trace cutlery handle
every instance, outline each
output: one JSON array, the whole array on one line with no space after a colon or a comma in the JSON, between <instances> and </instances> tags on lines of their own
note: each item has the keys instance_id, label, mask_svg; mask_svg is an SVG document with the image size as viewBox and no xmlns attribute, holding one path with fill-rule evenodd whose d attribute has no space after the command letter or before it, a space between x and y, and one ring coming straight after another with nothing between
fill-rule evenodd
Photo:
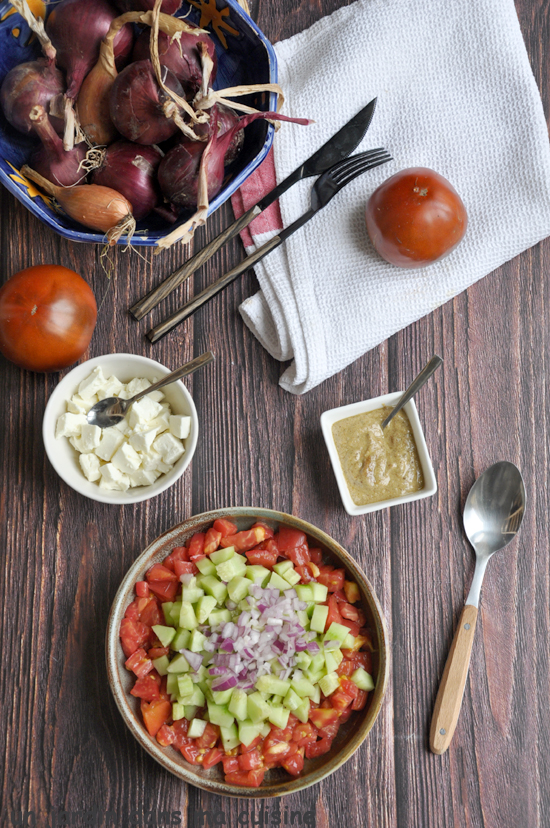
<instances>
[{"instance_id":1,"label":"cutlery handle","mask_svg":"<svg viewBox=\"0 0 550 828\"><path fill-rule=\"evenodd\" d=\"M440 754L444 753L450 745L456 726L460 712L469 666L478 612L478 608L467 604L462 611L447 660L439 688L435 703L429 738L430 748L433 753Z\"/></svg>"},{"instance_id":2,"label":"cutlery handle","mask_svg":"<svg viewBox=\"0 0 550 828\"><path fill-rule=\"evenodd\" d=\"M214 360L214 356L211 351L207 351L154 383L127 401L127 407L134 402L140 399L155 390L159 389L180 379L196 371Z\"/></svg>"},{"instance_id":3,"label":"cutlery handle","mask_svg":"<svg viewBox=\"0 0 550 828\"><path fill-rule=\"evenodd\" d=\"M184 264L132 306L129 310L136 320L140 320L177 287L185 281L231 239L237 235L250 224L253 219L262 211L259 205L255 205L246 212L238 219Z\"/></svg>"},{"instance_id":4,"label":"cutlery handle","mask_svg":"<svg viewBox=\"0 0 550 828\"><path fill-rule=\"evenodd\" d=\"M276 235L215 282L207 287L170 317L166 319L147 333L148 339L153 343L159 340L175 327L194 313L248 269L264 257L273 249L281 244L283 240L280 236Z\"/></svg>"}]
</instances>

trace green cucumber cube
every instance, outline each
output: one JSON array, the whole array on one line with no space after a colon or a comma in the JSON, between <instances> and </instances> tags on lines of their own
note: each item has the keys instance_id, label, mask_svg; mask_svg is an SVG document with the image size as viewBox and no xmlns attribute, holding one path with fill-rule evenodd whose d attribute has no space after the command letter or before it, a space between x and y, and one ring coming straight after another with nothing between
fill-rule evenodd
<instances>
[{"instance_id":1,"label":"green cucumber cube","mask_svg":"<svg viewBox=\"0 0 550 828\"><path fill-rule=\"evenodd\" d=\"M161 604L163 613L166 624L172 625L171 611L173 606L173 602L165 602Z\"/></svg>"},{"instance_id":2,"label":"green cucumber cube","mask_svg":"<svg viewBox=\"0 0 550 828\"><path fill-rule=\"evenodd\" d=\"M322 678L319 683L319 687L325 696L326 697L332 694L340 685L339 677L335 672L331 672Z\"/></svg>"},{"instance_id":3,"label":"green cucumber cube","mask_svg":"<svg viewBox=\"0 0 550 828\"><path fill-rule=\"evenodd\" d=\"M251 693L247 698L247 708L248 718L255 723L261 722L267 718L269 714L270 708L269 704L263 698L259 692Z\"/></svg>"},{"instance_id":4,"label":"green cucumber cube","mask_svg":"<svg viewBox=\"0 0 550 828\"><path fill-rule=\"evenodd\" d=\"M203 651L204 642L206 641L206 636L197 629L194 629L190 636L189 645L188 649L192 652L199 653Z\"/></svg>"},{"instance_id":5,"label":"green cucumber cube","mask_svg":"<svg viewBox=\"0 0 550 828\"><path fill-rule=\"evenodd\" d=\"M320 633L324 633L326 623L328 615L329 606L321 605L315 605L310 622L310 629Z\"/></svg>"},{"instance_id":6,"label":"green cucumber cube","mask_svg":"<svg viewBox=\"0 0 550 828\"><path fill-rule=\"evenodd\" d=\"M222 581L227 583L237 576L244 576L247 565L247 559L239 555L233 555L235 556L226 561L217 565L216 570L217 575Z\"/></svg>"},{"instance_id":7,"label":"green cucumber cube","mask_svg":"<svg viewBox=\"0 0 550 828\"><path fill-rule=\"evenodd\" d=\"M172 604L170 612L170 622L172 626L177 627L179 622L179 616L181 609L181 599Z\"/></svg>"},{"instance_id":8,"label":"green cucumber cube","mask_svg":"<svg viewBox=\"0 0 550 828\"><path fill-rule=\"evenodd\" d=\"M302 627L306 630L310 629L310 616L308 615L306 610L300 610L297 612L298 620ZM312 605L315 606L317 605Z\"/></svg>"},{"instance_id":9,"label":"green cucumber cube","mask_svg":"<svg viewBox=\"0 0 550 828\"><path fill-rule=\"evenodd\" d=\"M189 601L182 601L182 603L179 618L179 627L189 630L193 630L199 625L192 605Z\"/></svg>"},{"instance_id":10,"label":"green cucumber cube","mask_svg":"<svg viewBox=\"0 0 550 828\"><path fill-rule=\"evenodd\" d=\"M313 601L313 587L311 583L306 584L297 584L295 588L297 594L300 600L308 603Z\"/></svg>"},{"instance_id":11,"label":"green cucumber cube","mask_svg":"<svg viewBox=\"0 0 550 828\"><path fill-rule=\"evenodd\" d=\"M292 587L300 582L301 578L300 574L293 569L290 569L284 573L283 577Z\"/></svg>"},{"instance_id":12,"label":"green cucumber cube","mask_svg":"<svg viewBox=\"0 0 550 828\"><path fill-rule=\"evenodd\" d=\"M283 680L271 675L261 675L258 679L255 684L257 690L262 693L273 694L285 696L291 685L290 680Z\"/></svg>"},{"instance_id":13,"label":"green cucumber cube","mask_svg":"<svg viewBox=\"0 0 550 828\"><path fill-rule=\"evenodd\" d=\"M212 553L209 558L215 566L216 565L223 563L235 556L235 547L228 547L219 549Z\"/></svg>"},{"instance_id":14,"label":"green cucumber cube","mask_svg":"<svg viewBox=\"0 0 550 828\"><path fill-rule=\"evenodd\" d=\"M301 698L291 687L286 695L283 701L283 705L290 710L293 711L303 702Z\"/></svg>"},{"instance_id":15,"label":"green cucumber cube","mask_svg":"<svg viewBox=\"0 0 550 828\"><path fill-rule=\"evenodd\" d=\"M291 683L292 689L302 698L307 697L312 698L315 694L315 687L307 678L303 677L299 679L293 679Z\"/></svg>"},{"instance_id":16,"label":"green cucumber cube","mask_svg":"<svg viewBox=\"0 0 550 828\"><path fill-rule=\"evenodd\" d=\"M195 564L203 576L204 575L211 575L215 574L215 566L209 557L204 557L195 561Z\"/></svg>"},{"instance_id":17,"label":"green cucumber cube","mask_svg":"<svg viewBox=\"0 0 550 828\"><path fill-rule=\"evenodd\" d=\"M162 676L167 675L168 670L167 670L169 663L169 659L167 655L165 655L153 660L153 664L159 675Z\"/></svg>"},{"instance_id":18,"label":"green cucumber cube","mask_svg":"<svg viewBox=\"0 0 550 828\"><path fill-rule=\"evenodd\" d=\"M184 698L190 696L194 690L194 686L190 676L185 673L178 675L178 697Z\"/></svg>"},{"instance_id":19,"label":"green cucumber cube","mask_svg":"<svg viewBox=\"0 0 550 828\"><path fill-rule=\"evenodd\" d=\"M325 664L325 657L323 651L321 651L312 658L310 666L310 671L315 672L320 672L324 668Z\"/></svg>"},{"instance_id":20,"label":"green cucumber cube","mask_svg":"<svg viewBox=\"0 0 550 828\"><path fill-rule=\"evenodd\" d=\"M196 715L196 714L200 708L194 705L184 705L185 714L185 718L191 721Z\"/></svg>"},{"instance_id":21,"label":"green cucumber cube","mask_svg":"<svg viewBox=\"0 0 550 828\"><path fill-rule=\"evenodd\" d=\"M254 722L248 719L238 723L238 734L240 743L247 747L262 731L263 722Z\"/></svg>"},{"instance_id":22,"label":"green cucumber cube","mask_svg":"<svg viewBox=\"0 0 550 828\"><path fill-rule=\"evenodd\" d=\"M312 657L305 651L296 654L295 658L296 660L296 664L300 669L305 670L309 668L312 661Z\"/></svg>"},{"instance_id":23,"label":"green cucumber cube","mask_svg":"<svg viewBox=\"0 0 550 828\"><path fill-rule=\"evenodd\" d=\"M370 691L375 688L373 677L362 668L360 667L353 672L350 677L352 681L356 684L359 689L366 691Z\"/></svg>"},{"instance_id":24,"label":"green cucumber cube","mask_svg":"<svg viewBox=\"0 0 550 828\"><path fill-rule=\"evenodd\" d=\"M329 651L325 651L324 655L327 674L335 671L343 659L343 655L339 649Z\"/></svg>"},{"instance_id":25,"label":"green cucumber cube","mask_svg":"<svg viewBox=\"0 0 550 828\"><path fill-rule=\"evenodd\" d=\"M212 694L213 700L216 704L221 705L228 705L231 699L232 695L232 689L221 691L216 691L212 690Z\"/></svg>"},{"instance_id":26,"label":"green cucumber cube","mask_svg":"<svg viewBox=\"0 0 550 828\"><path fill-rule=\"evenodd\" d=\"M328 587L322 583L312 582L310 585L312 589L312 600L317 603L322 603L327 600L328 591Z\"/></svg>"},{"instance_id":27,"label":"green cucumber cube","mask_svg":"<svg viewBox=\"0 0 550 828\"><path fill-rule=\"evenodd\" d=\"M269 722L270 721L264 721L262 725L260 731L260 735L264 738L270 734L271 730L271 726Z\"/></svg>"},{"instance_id":28,"label":"green cucumber cube","mask_svg":"<svg viewBox=\"0 0 550 828\"><path fill-rule=\"evenodd\" d=\"M337 622L332 622L329 627L324 637L324 641L335 640L339 641L341 645L347 637L349 633L349 628L341 624L335 623Z\"/></svg>"},{"instance_id":29,"label":"green cucumber cube","mask_svg":"<svg viewBox=\"0 0 550 828\"><path fill-rule=\"evenodd\" d=\"M188 731L187 735L191 738L197 738L203 735L205 729L207 724L205 720L193 718L189 725Z\"/></svg>"},{"instance_id":30,"label":"green cucumber cube","mask_svg":"<svg viewBox=\"0 0 550 828\"><path fill-rule=\"evenodd\" d=\"M225 727L230 727L234 722L234 718L225 705L218 705L213 702L208 701L207 704L210 722L217 725Z\"/></svg>"},{"instance_id":31,"label":"green cucumber cube","mask_svg":"<svg viewBox=\"0 0 550 828\"><path fill-rule=\"evenodd\" d=\"M293 562L287 559L275 564L272 569L283 578L285 573L289 570L293 570L294 568Z\"/></svg>"},{"instance_id":32,"label":"green cucumber cube","mask_svg":"<svg viewBox=\"0 0 550 828\"><path fill-rule=\"evenodd\" d=\"M230 727L220 727L220 734L222 739L222 743L225 751L231 751L240 744L237 726L234 722Z\"/></svg>"},{"instance_id":33,"label":"green cucumber cube","mask_svg":"<svg viewBox=\"0 0 550 828\"><path fill-rule=\"evenodd\" d=\"M285 591L291 588L291 585L285 579L280 576L275 572L272 572L271 578L268 583L268 588L275 588L281 591Z\"/></svg>"},{"instance_id":34,"label":"green cucumber cube","mask_svg":"<svg viewBox=\"0 0 550 828\"><path fill-rule=\"evenodd\" d=\"M277 727L283 729L287 726L290 713L290 709L284 707L279 705L274 705L272 704L270 708L270 712L267 720Z\"/></svg>"},{"instance_id":35,"label":"green cucumber cube","mask_svg":"<svg viewBox=\"0 0 550 828\"><path fill-rule=\"evenodd\" d=\"M247 717L247 695L245 691L239 688L234 688L232 692L231 699L228 705L229 712L233 714L238 721L244 721Z\"/></svg>"},{"instance_id":36,"label":"green cucumber cube","mask_svg":"<svg viewBox=\"0 0 550 828\"><path fill-rule=\"evenodd\" d=\"M197 620L199 624L204 624L208 619L211 611L215 608L217 603L216 598L211 595L205 595L199 599L195 606L195 612Z\"/></svg>"},{"instance_id":37,"label":"green cucumber cube","mask_svg":"<svg viewBox=\"0 0 550 828\"><path fill-rule=\"evenodd\" d=\"M176 696L178 692L178 685L177 680L179 675L175 673L167 673L167 694Z\"/></svg>"},{"instance_id":38,"label":"green cucumber cube","mask_svg":"<svg viewBox=\"0 0 550 828\"><path fill-rule=\"evenodd\" d=\"M227 596L227 589L226 585L213 575L206 575L201 580L201 585L206 594L213 596L216 600L218 604L223 604Z\"/></svg>"},{"instance_id":39,"label":"green cucumber cube","mask_svg":"<svg viewBox=\"0 0 550 828\"><path fill-rule=\"evenodd\" d=\"M236 603L237 603L244 599L249 594L250 580L242 575L238 575L230 580L227 586L230 599Z\"/></svg>"},{"instance_id":40,"label":"green cucumber cube","mask_svg":"<svg viewBox=\"0 0 550 828\"><path fill-rule=\"evenodd\" d=\"M209 622L211 626L215 626L220 624L229 622L231 619L231 614L230 610L226 609L215 609L210 613L209 618Z\"/></svg>"},{"instance_id":41,"label":"green cucumber cube","mask_svg":"<svg viewBox=\"0 0 550 828\"><path fill-rule=\"evenodd\" d=\"M172 649L177 650L188 649L188 645L191 635L191 631L179 628L176 631L176 635L172 642Z\"/></svg>"},{"instance_id":42,"label":"green cucumber cube","mask_svg":"<svg viewBox=\"0 0 550 828\"><path fill-rule=\"evenodd\" d=\"M172 703L172 717L174 721L185 718L185 713L184 706L177 702Z\"/></svg>"},{"instance_id":43,"label":"green cucumber cube","mask_svg":"<svg viewBox=\"0 0 550 828\"><path fill-rule=\"evenodd\" d=\"M343 649L354 649L356 638L350 633L348 633L348 635L344 640L341 645Z\"/></svg>"},{"instance_id":44,"label":"green cucumber cube","mask_svg":"<svg viewBox=\"0 0 550 828\"><path fill-rule=\"evenodd\" d=\"M173 658L167 668L167 673L185 673L189 671L190 667L188 663L183 654L179 654Z\"/></svg>"},{"instance_id":45,"label":"green cucumber cube","mask_svg":"<svg viewBox=\"0 0 550 828\"><path fill-rule=\"evenodd\" d=\"M173 626L153 625L152 628L161 643L163 647L168 647L174 638L176 634L176 630Z\"/></svg>"},{"instance_id":46,"label":"green cucumber cube","mask_svg":"<svg viewBox=\"0 0 550 828\"><path fill-rule=\"evenodd\" d=\"M193 604L197 602L200 598L204 596L204 589L197 587L192 588L190 587L184 587L182 590L182 601L187 601Z\"/></svg>"},{"instance_id":47,"label":"green cucumber cube","mask_svg":"<svg viewBox=\"0 0 550 828\"><path fill-rule=\"evenodd\" d=\"M309 698L304 698L302 702L299 706L294 709L294 715L303 723L307 723L309 717L310 707L310 702ZM319 690L318 686L316 690ZM320 691L319 696L320 698Z\"/></svg>"},{"instance_id":48,"label":"green cucumber cube","mask_svg":"<svg viewBox=\"0 0 550 828\"><path fill-rule=\"evenodd\" d=\"M259 584L263 587L266 585L271 575L271 571L261 565L248 565L246 568L246 577L255 583Z\"/></svg>"},{"instance_id":49,"label":"green cucumber cube","mask_svg":"<svg viewBox=\"0 0 550 828\"><path fill-rule=\"evenodd\" d=\"M315 693L315 695L311 697L311 701L316 702L314 703L320 704L321 700L321 693L320 688L318 683L314 685Z\"/></svg>"}]
</instances>

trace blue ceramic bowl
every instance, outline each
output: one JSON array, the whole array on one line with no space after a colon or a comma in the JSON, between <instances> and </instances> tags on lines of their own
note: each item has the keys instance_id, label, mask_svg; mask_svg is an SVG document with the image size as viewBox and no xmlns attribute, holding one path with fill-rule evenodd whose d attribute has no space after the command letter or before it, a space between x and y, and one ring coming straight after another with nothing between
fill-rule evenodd
<instances>
[{"instance_id":1,"label":"blue ceramic bowl","mask_svg":"<svg viewBox=\"0 0 550 828\"><path fill-rule=\"evenodd\" d=\"M239 85L277 82L277 68L274 50L263 34L235 0L216 0L220 11L229 10L223 16L222 37L226 39L226 49L214 27L201 22L201 12L184 0L178 15L208 30L216 46L218 66L215 88L219 89ZM33 184L22 177L19 172L36 147L36 141L14 130L0 111L0 182L38 218L62 236L73 241L105 244L105 237L101 234L88 230L54 209L49 198L41 195ZM259 120L246 127L244 145L239 156L228 169L224 186L210 204L208 213L212 213L236 191L267 155L273 141L274 127L265 121ZM0 5L0 85L7 73L14 65L40 57L40 48L27 25L5 0ZM153 214L139 222L131 243L136 245L153 246L178 225L172 225ZM262 93L239 100L264 111L276 109L276 93ZM183 223L192 213L182 213L178 223ZM124 236L118 243L126 244Z\"/></svg>"}]
</instances>

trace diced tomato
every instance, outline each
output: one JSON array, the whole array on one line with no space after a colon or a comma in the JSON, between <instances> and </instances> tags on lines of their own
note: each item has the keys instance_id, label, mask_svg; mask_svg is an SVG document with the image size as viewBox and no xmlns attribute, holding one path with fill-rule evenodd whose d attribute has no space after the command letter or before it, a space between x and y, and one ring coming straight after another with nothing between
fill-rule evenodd
<instances>
[{"instance_id":1,"label":"diced tomato","mask_svg":"<svg viewBox=\"0 0 550 828\"><path fill-rule=\"evenodd\" d=\"M266 539L267 535L265 526L257 526L254 528L236 533L222 538L220 544L223 548L234 546L237 552L245 552L251 550L260 543Z\"/></svg>"},{"instance_id":2,"label":"diced tomato","mask_svg":"<svg viewBox=\"0 0 550 828\"><path fill-rule=\"evenodd\" d=\"M302 566L308 563L310 559L309 554L307 543L297 547L288 549L286 552L288 559L292 561L295 566L299 565Z\"/></svg>"},{"instance_id":3,"label":"diced tomato","mask_svg":"<svg viewBox=\"0 0 550 828\"><path fill-rule=\"evenodd\" d=\"M195 738L196 745L200 748L214 748L220 736L220 727L212 724L208 722L205 729L200 737Z\"/></svg>"},{"instance_id":4,"label":"diced tomato","mask_svg":"<svg viewBox=\"0 0 550 828\"><path fill-rule=\"evenodd\" d=\"M314 579L312 573L308 565L301 566L303 565L297 565L295 568L300 576L300 583L308 583Z\"/></svg>"},{"instance_id":5,"label":"diced tomato","mask_svg":"<svg viewBox=\"0 0 550 828\"><path fill-rule=\"evenodd\" d=\"M179 749L188 744L192 744L193 740L187 736L189 724L189 722L186 718L175 720L172 726L175 736L173 744L175 748Z\"/></svg>"},{"instance_id":6,"label":"diced tomato","mask_svg":"<svg viewBox=\"0 0 550 828\"><path fill-rule=\"evenodd\" d=\"M329 566L319 566L320 573L317 579L318 582L327 586L329 592L333 592L337 590L342 590L344 585L345 577L345 571L342 569L335 569Z\"/></svg>"},{"instance_id":7,"label":"diced tomato","mask_svg":"<svg viewBox=\"0 0 550 828\"><path fill-rule=\"evenodd\" d=\"M284 769L293 776L298 776L303 769L304 765L304 758L303 753L297 752L290 757L285 759L281 764Z\"/></svg>"},{"instance_id":8,"label":"diced tomato","mask_svg":"<svg viewBox=\"0 0 550 828\"><path fill-rule=\"evenodd\" d=\"M269 551L264 544L260 544L260 545L246 552L246 557L250 565L261 565L271 570L277 561L278 551Z\"/></svg>"},{"instance_id":9,"label":"diced tomato","mask_svg":"<svg viewBox=\"0 0 550 828\"><path fill-rule=\"evenodd\" d=\"M237 756L223 756L222 761L225 775L239 771L239 762Z\"/></svg>"},{"instance_id":10,"label":"diced tomato","mask_svg":"<svg viewBox=\"0 0 550 828\"><path fill-rule=\"evenodd\" d=\"M354 646L341 652L345 653L349 652L353 654L356 651L360 650L364 646L368 645L369 641L368 637L361 635L359 630L359 634L355 636L355 640L353 645Z\"/></svg>"},{"instance_id":11,"label":"diced tomato","mask_svg":"<svg viewBox=\"0 0 550 828\"><path fill-rule=\"evenodd\" d=\"M285 553L285 557L289 557L286 553L290 550L305 546L307 547L307 539L305 533L299 530L285 526L281 526L278 533L277 542L278 548L280 553Z\"/></svg>"},{"instance_id":12,"label":"diced tomato","mask_svg":"<svg viewBox=\"0 0 550 828\"><path fill-rule=\"evenodd\" d=\"M327 619L325 625L325 633L329 628L333 622L341 624L343 620L340 614L338 607L338 603L336 599L333 595L329 595L327 603L328 607L328 612Z\"/></svg>"},{"instance_id":13,"label":"diced tomato","mask_svg":"<svg viewBox=\"0 0 550 828\"><path fill-rule=\"evenodd\" d=\"M210 768L222 760L223 755L223 751L219 748L212 748L205 754L202 763L205 770Z\"/></svg>"},{"instance_id":14,"label":"diced tomato","mask_svg":"<svg viewBox=\"0 0 550 828\"><path fill-rule=\"evenodd\" d=\"M353 673L358 667L361 667L371 675L373 670L372 661L372 653L365 651L361 651L359 652L351 652L351 660L354 667ZM351 651L347 651L343 651L344 655Z\"/></svg>"},{"instance_id":15,"label":"diced tomato","mask_svg":"<svg viewBox=\"0 0 550 828\"><path fill-rule=\"evenodd\" d=\"M344 677L340 681L340 685L342 689L347 695L352 697L352 699L356 698L359 691L359 689L355 683Z\"/></svg>"},{"instance_id":16,"label":"diced tomato","mask_svg":"<svg viewBox=\"0 0 550 828\"><path fill-rule=\"evenodd\" d=\"M351 707L352 710L359 710L363 709L366 703L367 699L367 692L359 689L357 697L354 700Z\"/></svg>"},{"instance_id":17,"label":"diced tomato","mask_svg":"<svg viewBox=\"0 0 550 828\"><path fill-rule=\"evenodd\" d=\"M339 604L342 603L347 603L344 591L342 590L333 590L332 593L336 598Z\"/></svg>"},{"instance_id":18,"label":"diced tomato","mask_svg":"<svg viewBox=\"0 0 550 828\"><path fill-rule=\"evenodd\" d=\"M201 764L204 754L201 753L199 748L195 744L191 743L192 744L186 744L181 747L180 751L186 760L192 764L196 765Z\"/></svg>"},{"instance_id":19,"label":"diced tomato","mask_svg":"<svg viewBox=\"0 0 550 828\"><path fill-rule=\"evenodd\" d=\"M350 676L355 670L353 663L350 659L344 658L336 669L336 673L340 676Z\"/></svg>"},{"instance_id":20,"label":"diced tomato","mask_svg":"<svg viewBox=\"0 0 550 828\"><path fill-rule=\"evenodd\" d=\"M147 598L139 599L140 609L140 621L149 627L163 623L164 621L157 598L153 595L151 595Z\"/></svg>"},{"instance_id":21,"label":"diced tomato","mask_svg":"<svg viewBox=\"0 0 550 828\"><path fill-rule=\"evenodd\" d=\"M207 556L218 549L222 536L221 532L212 527L207 530L205 537L204 548L203 547L204 555Z\"/></svg>"},{"instance_id":22,"label":"diced tomato","mask_svg":"<svg viewBox=\"0 0 550 828\"><path fill-rule=\"evenodd\" d=\"M174 565L176 561L187 561L189 560L187 547L183 546L175 547L169 555L164 559L163 564L165 567L171 569L175 572Z\"/></svg>"},{"instance_id":23,"label":"diced tomato","mask_svg":"<svg viewBox=\"0 0 550 828\"><path fill-rule=\"evenodd\" d=\"M141 710L145 725L149 734L153 737L156 736L162 725L167 723L171 716L172 708L170 701L162 698L158 698L149 703L143 700L141 702Z\"/></svg>"},{"instance_id":24,"label":"diced tomato","mask_svg":"<svg viewBox=\"0 0 550 828\"><path fill-rule=\"evenodd\" d=\"M326 737L317 741L317 742L306 745L305 750L305 754L306 758L311 759L316 758L325 754L331 749L332 744L332 740Z\"/></svg>"},{"instance_id":25,"label":"diced tomato","mask_svg":"<svg viewBox=\"0 0 550 828\"><path fill-rule=\"evenodd\" d=\"M179 577L184 574L188 574L195 575L199 573L199 570L194 561L174 561L174 568L175 574Z\"/></svg>"},{"instance_id":26,"label":"diced tomato","mask_svg":"<svg viewBox=\"0 0 550 828\"><path fill-rule=\"evenodd\" d=\"M337 722L338 718L338 712L331 707L325 708L321 707L310 711L309 717L312 723L320 730L330 724Z\"/></svg>"},{"instance_id":27,"label":"diced tomato","mask_svg":"<svg viewBox=\"0 0 550 828\"><path fill-rule=\"evenodd\" d=\"M241 744L239 747L239 753L243 754L248 752L254 749L263 742L263 736L259 735L254 739L247 745Z\"/></svg>"},{"instance_id":28,"label":"diced tomato","mask_svg":"<svg viewBox=\"0 0 550 828\"><path fill-rule=\"evenodd\" d=\"M262 758L259 750L256 748L248 752L240 755L239 754L238 761L240 770L251 770L262 766Z\"/></svg>"},{"instance_id":29,"label":"diced tomato","mask_svg":"<svg viewBox=\"0 0 550 828\"><path fill-rule=\"evenodd\" d=\"M189 558L192 561L204 557L205 553L204 554L205 537L206 537L205 533L199 532L193 535L190 541L188 550Z\"/></svg>"},{"instance_id":30,"label":"diced tomato","mask_svg":"<svg viewBox=\"0 0 550 828\"><path fill-rule=\"evenodd\" d=\"M125 664L126 669L133 671L138 678L143 678L154 669L154 666L151 659L147 655L146 651L142 648L138 648L126 661Z\"/></svg>"},{"instance_id":31,"label":"diced tomato","mask_svg":"<svg viewBox=\"0 0 550 828\"><path fill-rule=\"evenodd\" d=\"M157 742L162 746L166 747L174 743L175 737L175 733L172 727L163 723L156 735Z\"/></svg>"},{"instance_id":32,"label":"diced tomato","mask_svg":"<svg viewBox=\"0 0 550 828\"><path fill-rule=\"evenodd\" d=\"M309 721L306 723L300 723L295 726L293 732L293 741L299 746L304 746L312 742L316 741L318 732L316 727Z\"/></svg>"},{"instance_id":33,"label":"diced tomato","mask_svg":"<svg viewBox=\"0 0 550 828\"><path fill-rule=\"evenodd\" d=\"M149 627L137 620L135 621L126 617L122 619L119 633L122 647L124 653L127 658L150 641L151 631Z\"/></svg>"},{"instance_id":34,"label":"diced tomato","mask_svg":"<svg viewBox=\"0 0 550 828\"><path fill-rule=\"evenodd\" d=\"M143 597L147 598L150 594L149 586L146 581L138 581L135 585L135 592L138 597Z\"/></svg>"},{"instance_id":35,"label":"diced tomato","mask_svg":"<svg viewBox=\"0 0 550 828\"><path fill-rule=\"evenodd\" d=\"M161 601L173 601L176 595L179 585L179 581L177 575L171 570L161 564L154 564L145 575L152 592L159 597Z\"/></svg>"},{"instance_id":36,"label":"diced tomato","mask_svg":"<svg viewBox=\"0 0 550 828\"><path fill-rule=\"evenodd\" d=\"M352 621L342 618L340 623L344 626L348 627L352 636L356 637L359 633L360 628L358 622Z\"/></svg>"},{"instance_id":37,"label":"diced tomato","mask_svg":"<svg viewBox=\"0 0 550 828\"><path fill-rule=\"evenodd\" d=\"M258 527L262 527L266 532L266 539L272 539L274 536L274 530L267 524L262 521L258 521L250 528L254 529Z\"/></svg>"},{"instance_id":38,"label":"diced tomato","mask_svg":"<svg viewBox=\"0 0 550 828\"><path fill-rule=\"evenodd\" d=\"M318 566L322 564L323 558L323 554L321 549L317 548L310 548L309 550L310 560Z\"/></svg>"},{"instance_id":39,"label":"diced tomato","mask_svg":"<svg viewBox=\"0 0 550 828\"><path fill-rule=\"evenodd\" d=\"M247 771L242 771L230 773L225 776L226 783L246 787L259 787L264 778L265 770L264 768L258 768L258 769Z\"/></svg>"},{"instance_id":40,"label":"diced tomato","mask_svg":"<svg viewBox=\"0 0 550 828\"><path fill-rule=\"evenodd\" d=\"M352 702L355 698L345 693L342 689L338 689L331 694L330 698L334 709L341 712L347 708Z\"/></svg>"},{"instance_id":41,"label":"diced tomato","mask_svg":"<svg viewBox=\"0 0 550 828\"><path fill-rule=\"evenodd\" d=\"M351 705L344 709L346 710L341 711L339 720L341 724L345 723L350 717L353 713L353 709Z\"/></svg>"},{"instance_id":42,"label":"diced tomato","mask_svg":"<svg viewBox=\"0 0 550 828\"><path fill-rule=\"evenodd\" d=\"M237 526L233 522L225 518L221 518L214 521L213 529L219 532L223 538L237 533Z\"/></svg>"},{"instance_id":43,"label":"diced tomato","mask_svg":"<svg viewBox=\"0 0 550 828\"><path fill-rule=\"evenodd\" d=\"M134 696L149 701L160 698L160 677L155 672L146 674L145 676L137 680L130 692Z\"/></svg>"},{"instance_id":44,"label":"diced tomato","mask_svg":"<svg viewBox=\"0 0 550 828\"><path fill-rule=\"evenodd\" d=\"M170 653L169 647L158 646L152 647L147 651L148 657L154 660Z\"/></svg>"},{"instance_id":45,"label":"diced tomato","mask_svg":"<svg viewBox=\"0 0 550 828\"><path fill-rule=\"evenodd\" d=\"M354 582L348 581L344 581L344 590L346 597L347 601L351 604L355 603L360 600L360 593L358 585Z\"/></svg>"}]
</instances>

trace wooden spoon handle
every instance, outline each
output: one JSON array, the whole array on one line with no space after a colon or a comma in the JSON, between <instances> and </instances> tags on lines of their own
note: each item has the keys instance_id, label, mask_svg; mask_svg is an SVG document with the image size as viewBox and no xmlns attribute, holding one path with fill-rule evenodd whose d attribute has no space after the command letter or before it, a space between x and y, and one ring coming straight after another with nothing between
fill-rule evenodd
<instances>
[{"instance_id":1,"label":"wooden spoon handle","mask_svg":"<svg viewBox=\"0 0 550 828\"><path fill-rule=\"evenodd\" d=\"M437 754L443 754L449 746L455 730L461 707L469 666L478 612L478 608L467 604L462 612L453 640L439 688L435 703L430 732L430 749Z\"/></svg>"}]
</instances>

